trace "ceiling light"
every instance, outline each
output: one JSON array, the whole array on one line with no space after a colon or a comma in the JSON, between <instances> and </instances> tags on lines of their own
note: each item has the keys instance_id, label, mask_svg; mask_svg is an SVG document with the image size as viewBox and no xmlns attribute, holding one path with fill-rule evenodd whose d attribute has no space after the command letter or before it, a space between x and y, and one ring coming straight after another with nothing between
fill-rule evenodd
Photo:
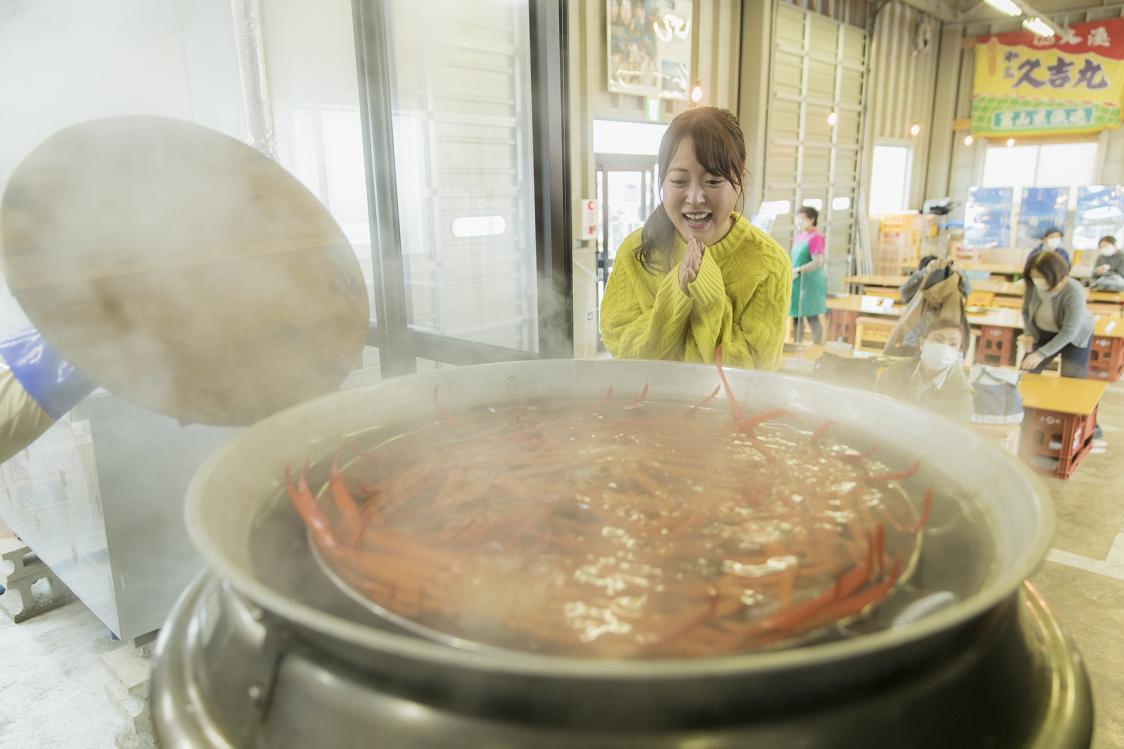
<instances>
[{"instance_id":1,"label":"ceiling light","mask_svg":"<svg viewBox=\"0 0 1124 749\"><path fill-rule=\"evenodd\" d=\"M1039 16L1032 18L1028 18L1023 20L1022 26L1038 36L1047 38L1055 36L1055 32L1051 26Z\"/></svg>"},{"instance_id":2,"label":"ceiling light","mask_svg":"<svg viewBox=\"0 0 1124 749\"><path fill-rule=\"evenodd\" d=\"M703 96L703 90L700 84L696 83L693 87L690 93L690 99L693 103L698 104L702 100Z\"/></svg>"},{"instance_id":3,"label":"ceiling light","mask_svg":"<svg viewBox=\"0 0 1124 749\"><path fill-rule=\"evenodd\" d=\"M974 141L973 136L969 135L965 137L963 142L965 146L970 146L972 145Z\"/></svg>"},{"instance_id":4,"label":"ceiling light","mask_svg":"<svg viewBox=\"0 0 1124 749\"><path fill-rule=\"evenodd\" d=\"M838 121L838 113L833 111L828 116L827 121L830 126L835 126Z\"/></svg>"},{"instance_id":5,"label":"ceiling light","mask_svg":"<svg viewBox=\"0 0 1124 749\"><path fill-rule=\"evenodd\" d=\"M1009 16L1016 16L1022 13L1021 8L1012 0L985 0L986 3L993 8Z\"/></svg>"},{"instance_id":6,"label":"ceiling light","mask_svg":"<svg viewBox=\"0 0 1124 749\"><path fill-rule=\"evenodd\" d=\"M1015 139L1011 138L1009 138L1006 142L1007 147L1010 148L1014 146L1015 144Z\"/></svg>"},{"instance_id":7,"label":"ceiling light","mask_svg":"<svg viewBox=\"0 0 1124 749\"><path fill-rule=\"evenodd\" d=\"M921 128L919 124L915 123L910 127L910 132L911 136L917 136L920 132Z\"/></svg>"}]
</instances>

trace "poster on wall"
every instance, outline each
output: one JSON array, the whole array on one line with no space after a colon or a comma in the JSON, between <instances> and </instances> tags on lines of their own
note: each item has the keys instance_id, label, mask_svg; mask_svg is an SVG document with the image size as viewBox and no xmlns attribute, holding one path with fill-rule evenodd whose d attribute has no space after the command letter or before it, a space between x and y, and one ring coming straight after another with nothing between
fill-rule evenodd
<instances>
[{"instance_id":1,"label":"poster on wall","mask_svg":"<svg viewBox=\"0 0 1124 749\"><path fill-rule=\"evenodd\" d=\"M1091 250L1096 248L1100 237L1107 235L1115 236L1118 242L1124 240L1124 186L1083 186L1078 188L1075 215L1075 228L1072 245L1075 250Z\"/></svg>"},{"instance_id":2,"label":"poster on wall","mask_svg":"<svg viewBox=\"0 0 1124 749\"><path fill-rule=\"evenodd\" d=\"M691 25L693 0L608 0L608 87L610 92L684 100L688 94L692 46Z\"/></svg>"},{"instance_id":3,"label":"poster on wall","mask_svg":"<svg viewBox=\"0 0 1124 749\"><path fill-rule=\"evenodd\" d=\"M1064 228L1065 224L1069 194L1069 187L1057 188L1023 188L1021 192L1020 205L1016 242L1016 247L1029 248L1035 246L1039 243L1045 230L1053 226Z\"/></svg>"},{"instance_id":4,"label":"poster on wall","mask_svg":"<svg viewBox=\"0 0 1124 749\"><path fill-rule=\"evenodd\" d=\"M965 209L963 246L972 249L1006 248L1009 244L1013 201L1013 188L993 188L973 187L969 189Z\"/></svg>"},{"instance_id":5,"label":"poster on wall","mask_svg":"<svg viewBox=\"0 0 1124 749\"><path fill-rule=\"evenodd\" d=\"M974 76L971 110L971 132L978 136L1002 137L1089 133L1119 127L1124 86L1124 19L1116 18L1071 26L1065 36L1040 37L1030 32L991 35L976 38Z\"/></svg>"}]
</instances>

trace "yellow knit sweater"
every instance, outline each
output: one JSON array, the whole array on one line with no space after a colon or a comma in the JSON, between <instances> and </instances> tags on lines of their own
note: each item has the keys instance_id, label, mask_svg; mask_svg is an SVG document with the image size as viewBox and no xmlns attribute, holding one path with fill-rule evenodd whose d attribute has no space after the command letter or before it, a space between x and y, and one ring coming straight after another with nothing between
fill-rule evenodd
<instances>
[{"instance_id":1,"label":"yellow knit sweater","mask_svg":"<svg viewBox=\"0 0 1124 749\"><path fill-rule=\"evenodd\" d=\"M636 230L626 238L618 250L601 307L600 330L606 346L615 358L680 360L690 362L714 363L716 346L722 346L723 363L744 368L777 369L781 355L790 300L792 272L789 258L777 243L735 212L733 228L722 240L706 248L696 279L690 285L686 295L679 286L679 265L687 244L680 238L673 254L674 267L666 273L652 273L643 268L634 254L641 240L641 230Z\"/></svg>"}]
</instances>

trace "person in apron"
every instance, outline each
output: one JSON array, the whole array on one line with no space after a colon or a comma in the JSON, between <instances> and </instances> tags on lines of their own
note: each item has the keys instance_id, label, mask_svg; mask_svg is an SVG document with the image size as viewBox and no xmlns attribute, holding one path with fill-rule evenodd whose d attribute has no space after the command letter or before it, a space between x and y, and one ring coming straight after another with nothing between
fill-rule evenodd
<instances>
[{"instance_id":1,"label":"person in apron","mask_svg":"<svg viewBox=\"0 0 1124 749\"><path fill-rule=\"evenodd\" d=\"M798 233L794 238L791 250L791 259L793 267L793 284L790 311L790 315L794 320L794 340L799 344L803 338L803 322L807 319L816 344L823 344L824 336L820 315L826 312L826 291L825 248L823 235L818 232L818 210L805 205L798 210L795 221Z\"/></svg>"}]
</instances>

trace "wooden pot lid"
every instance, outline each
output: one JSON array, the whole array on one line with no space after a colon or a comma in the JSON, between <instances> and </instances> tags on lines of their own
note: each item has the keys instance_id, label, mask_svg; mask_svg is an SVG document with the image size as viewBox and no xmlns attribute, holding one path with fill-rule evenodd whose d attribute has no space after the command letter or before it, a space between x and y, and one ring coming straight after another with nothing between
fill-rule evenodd
<instances>
[{"instance_id":1,"label":"wooden pot lid","mask_svg":"<svg viewBox=\"0 0 1124 749\"><path fill-rule=\"evenodd\" d=\"M116 117L86 122L60 131L36 148L12 174L0 205L0 239L8 285L37 329L64 355L100 385L132 401L184 421L230 426L251 423L283 408L334 389L359 362L367 331L370 306L359 264L340 227L316 198L278 164L241 142L188 122L152 117Z\"/></svg>"}]
</instances>

